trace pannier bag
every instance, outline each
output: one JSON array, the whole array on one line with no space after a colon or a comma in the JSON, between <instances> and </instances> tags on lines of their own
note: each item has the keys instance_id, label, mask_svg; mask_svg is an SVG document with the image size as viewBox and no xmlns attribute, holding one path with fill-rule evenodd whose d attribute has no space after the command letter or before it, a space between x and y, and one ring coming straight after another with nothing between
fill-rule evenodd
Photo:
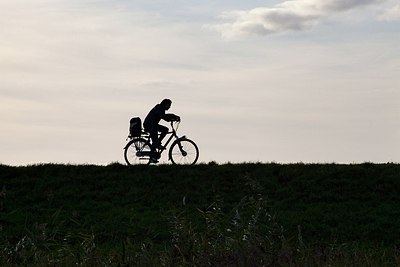
<instances>
[{"instance_id":1,"label":"pannier bag","mask_svg":"<svg viewBox=\"0 0 400 267\"><path fill-rule=\"evenodd\" d=\"M129 133L131 137L140 137L141 135L142 127L142 123L140 118L138 117L133 117L135 118L131 118L130 121Z\"/></svg>"}]
</instances>

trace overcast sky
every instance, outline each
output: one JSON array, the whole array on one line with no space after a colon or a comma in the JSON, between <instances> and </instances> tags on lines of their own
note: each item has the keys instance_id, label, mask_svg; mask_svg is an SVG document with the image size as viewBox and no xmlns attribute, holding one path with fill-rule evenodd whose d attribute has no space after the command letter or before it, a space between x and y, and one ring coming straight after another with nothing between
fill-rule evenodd
<instances>
[{"instance_id":1,"label":"overcast sky","mask_svg":"<svg viewBox=\"0 0 400 267\"><path fill-rule=\"evenodd\" d=\"M400 5L398 0L298 0L289 1L155 0L0 0L0 163L14 165L42 163L69 163L108 164L112 162L123 162L123 150L128 132L129 119L134 116L144 117L150 109L164 98L170 98L173 102L170 112L180 115L183 120L178 131L194 140L200 148L200 162L268 162L289 163L293 162L318 163L400 162Z\"/></svg>"}]
</instances>

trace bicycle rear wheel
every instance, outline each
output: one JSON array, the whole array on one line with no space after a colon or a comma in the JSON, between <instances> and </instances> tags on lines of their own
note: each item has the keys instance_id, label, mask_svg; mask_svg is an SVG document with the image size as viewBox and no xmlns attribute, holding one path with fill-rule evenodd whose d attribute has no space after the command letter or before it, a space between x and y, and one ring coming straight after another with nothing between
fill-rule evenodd
<instances>
[{"instance_id":1,"label":"bicycle rear wheel","mask_svg":"<svg viewBox=\"0 0 400 267\"><path fill-rule=\"evenodd\" d=\"M174 164L179 164L192 165L196 163L198 159L199 155L199 150L196 144L191 140L186 138L182 138L175 141L171 146L169 152L169 157Z\"/></svg>"},{"instance_id":2,"label":"bicycle rear wheel","mask_svg":"<svg viewBox=\"0 0 400 267\"><path fill-rule=\"evenodd\" d=\"M149 144L145 139L139 138L137 138L132 140L125 146L124 151L124 156L125 160L128 165L143 164L149 164L150 162L151 149Z\"/></svg>"}]
</instances>

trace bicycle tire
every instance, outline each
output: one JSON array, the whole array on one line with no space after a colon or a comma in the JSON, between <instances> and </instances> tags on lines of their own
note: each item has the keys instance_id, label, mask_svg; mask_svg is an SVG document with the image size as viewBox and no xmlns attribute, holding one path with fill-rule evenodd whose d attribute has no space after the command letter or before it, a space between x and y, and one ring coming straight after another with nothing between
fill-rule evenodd
<instances>
[{"instance_id":1,"label":"bicycle tire","mask_svg":"<svg viewBox=\"0 0 400 267\"><path fill-rule=\"evenodd\" d=\"M141 138L136 138L128 142L124 149L124 158L127 164L130 165L137 165L141 164L146 165L150 164L150 151L151 151L149 143L145 139Z\"/></svg>"},{"instance_id":2,"label":"bicycle tire","mask_svg":"<svg viewBox=\"0 0 400 267\"><path fill-rule=\"evenodd\" d=\"M197 161L199 157L199 151L198 147L195 143L195 142L189 139L185 138L181 138L181 139L176 140L171 146L169 150L169 158L172 162L173 164L194 165Z\"/></svg>"}]
</instances>

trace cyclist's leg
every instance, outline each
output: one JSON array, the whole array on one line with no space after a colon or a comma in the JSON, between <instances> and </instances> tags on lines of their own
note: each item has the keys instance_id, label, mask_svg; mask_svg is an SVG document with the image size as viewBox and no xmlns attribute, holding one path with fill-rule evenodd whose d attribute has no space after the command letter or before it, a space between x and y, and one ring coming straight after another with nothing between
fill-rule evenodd
<instances>
[{"instance_id":1,"label":"cyclist's leg","mask_svg":"<svg viewBox=\"0 0 400 267\"><path fill-rule=\"evenodd\" d=\"M161 144L162 141L169 131L169 128L162 125L158 125L158 129L157 127L158 132L160 132L159 141L158 139L159 143L158 145L162 145Z\"/></svg>"},{"instance_id":2,"label":"cyclist's leg","mask_svg":"<svg viewBox=\"0 0 400 267\"><path fill-rule=\"evenodd\" d=\"M156 147L157 149L159 141L158 137L158 133L157 128L153 127L155 128L146 129L147 132L149 132L151 141L150 147L151 149L152 158L156 158L157 156Z\"/></svg>"}]
</instances>

